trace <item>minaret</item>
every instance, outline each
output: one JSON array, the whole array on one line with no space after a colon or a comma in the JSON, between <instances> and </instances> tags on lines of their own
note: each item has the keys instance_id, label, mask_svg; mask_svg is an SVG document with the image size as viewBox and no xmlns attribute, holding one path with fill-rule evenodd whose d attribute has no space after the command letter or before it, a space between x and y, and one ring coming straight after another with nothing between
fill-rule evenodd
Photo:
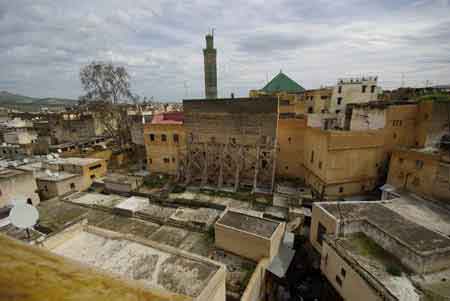
<instances>
[{"instance_id":1,"label":"minaret","mask_svg":"<svg viewBox=\"0 0 450 301\"><path fill-rule=\"evenodd\" d=\"M206 48L202 50L204 54L204 62L205 84L205 97L208 99L217 99L217 71L216 62L217 52L214 46L214 38L213 34L206 34Z\"/></svg>"}]
</instances>

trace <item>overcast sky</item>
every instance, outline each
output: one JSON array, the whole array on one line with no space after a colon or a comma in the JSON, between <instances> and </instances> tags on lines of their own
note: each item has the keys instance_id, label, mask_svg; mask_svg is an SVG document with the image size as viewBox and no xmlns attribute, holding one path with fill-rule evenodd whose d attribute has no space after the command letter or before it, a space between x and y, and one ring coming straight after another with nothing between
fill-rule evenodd
<instances>
[{"instance_id":1,"label":"overcast sky","mask_svg":"<svg viewBox=\"0 0 450 301\"><path fill-rule=\"evenodd\" d=\"M248 95L248 90L260 88L281 70L307 89L334 84L339 77L366 75L378 75L384 89L400 86L403 72L406 84L413 86L424 85L427 80L434 84L450 84L450 0L385 0L381 1L349 0L281 1L243 0L171 0L165 1L135 0L0 0L0 89L32 96L77 97L83 93L79 80L79 68L93 60L111 61L126 66L132 78L133 93L166 101L179 101L186 97L204 97L202 49L205 45L204 36L211 27L215 28L215 45L218 51L218 76L219 96L229 96L232 91L238 96Z\"/></svg>"}]
</instances>

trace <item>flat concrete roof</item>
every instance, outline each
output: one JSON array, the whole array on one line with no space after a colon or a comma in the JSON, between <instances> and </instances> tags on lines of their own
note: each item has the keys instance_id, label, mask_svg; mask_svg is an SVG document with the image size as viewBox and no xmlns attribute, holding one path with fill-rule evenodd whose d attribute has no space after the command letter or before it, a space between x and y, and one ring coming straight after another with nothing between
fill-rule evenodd
<instances>
[{"instance_id":1,"label":"flat concrete roof","mask_svg":"<svg viewBox=\"0 0 450 301\"><path fill-rule=\"evenodd\" d=\"M420 224L410 218L409 219L389 208L389 204L396 201L394 200L382 202L332 202L316 203L316 205L322 208L339 220L364 220L379 228L389 235L397 239L417 252L433 252L442 249L450 248L450 239L449 237L435 231L435 229L431 229Z\"/></svg>"},{"instance_id":2,"label":"flat concrete roof","mask_svg":"<svg viewBox=\"0 0 450 301\"><path fill-rule=\"evenodd\" d=\"M251 233L265 238L270 239L272 235L280 224L280 223L270 220L253 216L238 212L234 211L228 211L216 222L218 223L239 230Z\"/></svg>"},{"instance_id":3,"label":"flat concrete roof","mask_svg":"<svg viewBox=\"0 0 450 301\"><path fill-rule=\"evenodd\" d=\"M0 179L9 179L9 178L24 174L26 173L25 171L17 170L18 169L2 168L4 169L0 169Z\"/></svg>"},{"instance_id":4,"label":"flat concrete roof","mask_svg":"<svg viewBox=\"0 0 450 301\"><path fill-rule=\"evenodd\" d=\"M18 166L18 169L30 171L37 171L41 170L43 165L42 162L38 161L39 162L35 162L22 165Z\"/></svg>"},{"instance_id":5,"label":"flat concrete roof","mask_svg":"<svg viewBox=\"0 0 450 301\"><path fill-rule=\"evenodd\" d=\"M126 175L114 173L112 174L107 174L103 179L104 182L118 183L123 184L132 184L141 179L141 177L135 176Z\"/></svg>"},{"instance_id":6,"label":"flat concrete roof","mask_svg":"<svg viewBox=\"0 0 450 301\"><path fill-rule=\"evenodd\" d=\"M65 199L70 202L82 205L91 206L97 206L109 208L112 208L127 198L121 196L112 194L108 195L97 193L89 193L83 192L83 193L72 195Z\"/></svg>"},{"instance_id":7,"label":"flat concrete roof","mask_svg":"<svg viewBox=\"0 0 450 301\"><path fill-rule=\"evenodd\" d=\"M397 258L384 250L381 246L377 245L372 239L361 233L355 233L342 238L336 239L335 242L345 250L348 256L350 256L359 266L363 268L364 272L369 274L384 286L386 290L400 300L418 300L420 299L415 287L408 276L409 272L400 262ZM395 269L399 274L393 275L388 272L389 269Z\"/></svg>"},{"instance_id":8,"label":"flat concrete roof","mask_svg":"<svg viewBox=\"0 0 450 301\"><path fill-rule=\"evenodd\" d=\"M63 181L65 180L74 178L79 176L78 174L74 174L62 171L60 172L51 172L50 174L45 171L42 171L37 173L36 172L35 176L37 180L47 181L56 182Z\"/></svg>"},{"instance_id":9,"label":"flat concrete roof","mask_svg":"<svg viewBox=\"0 0 450 301\"><path fill-rule=\"evenodd\" d=\"M246 282L254 271L257 263L216 248L213 238L208 231L202 233L190 230L181 223L174 224L169 218L178 208L165 207L155 203L149 203L143 210L147 215L158 216L161 212L166 218L160 218L156 223L141 219L139 214L141 211L137 212L136 217L132 218L115 214L113 210L108 210L113 207L117 197L124 198L116 195L107 195L83 192L63 199L66 201L52 200L40 203L38 207L40 218L39 225L55 233L84 218L88 219L88 225L122 234L130 234L138 238L146 239L177 248L190 253L210 258L227 266L227 295L239 299L246 287ZM240 201L235 202L244 203Z\"/></svg>"},{"instance_id":10,"label":"flat concrete roof","mask_svg":"<svg viewBox=\"0 0 450 301\"><path fill-rule=\"evenodd\" d=\"M150 288L155 287L162 288L170 292L196 297L201 293L215 273L219 270L221 266L203 260L197 259L154 246L146 245L125 239L111 238L105 236L84 231L81 231L74 236L65 241L52 250L55 253L102 269L132 280L138 280Z\"/></svg>"},{"instance_id":11,"label":"flat concrete roof","mask_svg":"<svg viewBox=\"0 0 450 301\"><path fill-rule=\"evenodd\" d=\"M221 212L217 210L208 208L199 208L195 209L187 208L178 208L174 214L170 218L171 220L179 222L196 223L205 224L203 225L209 226L213 224L219 216Z\"/></svg>"},{"instance_id":12,"label":"flat concrete roof","mask_svg":"<svg viewBox=\"0 0 450 301\"><path fill-rule=\"evenodd\" d=\"M173 294L152 290L148 290L141 286L136 285L136 283L125 282L100 271L80 265L75 262L56 255L42 248L34 247L10 238L0 235L0 271L0 300L26 300L30 301L47 300L71 301L76 300L117 301L154 301L193 300L187 296L177 296Z\"/></svg>"},{"instance_id":13,"label":"flat concrete roof","mask_svg":"<svg viewBox=\"0 0 450 301\"><path fill-rule=\"evenodd\" d=\"M130 211L134 213L145 208L149 205L149 199L147 198L133 196L131 197L126 199L115 206L115 208L123 210Z\"/></svg>"},{"instance_id":14,"label":"flat concrete roof","mask_svg":"<svg viewBox=\"0 0 450 301\"><path fill-rule=\"evenodd\" d=\"M91 158L71 157L67 157L65 158L61 158L49 160L48 163L53 164L64 164L71 165L84 166L104 161L104 159L95 158Z\"/></svg>"}]
</instances>

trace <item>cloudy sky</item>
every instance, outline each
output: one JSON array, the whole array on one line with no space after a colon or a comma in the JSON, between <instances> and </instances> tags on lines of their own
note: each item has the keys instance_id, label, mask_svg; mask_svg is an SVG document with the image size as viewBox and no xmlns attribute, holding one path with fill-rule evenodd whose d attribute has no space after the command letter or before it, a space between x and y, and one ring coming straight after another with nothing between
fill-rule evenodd
<instances>
[{"instance_id":1,"label":"cloudy sky","mask_svg":"<svg viewBox=\"0 0 450 301\"><path fill-rule=\"evenodd\" d=\"M215 28L215 44L218 51L218 83L220 96L229 96L231 91L240 96L247 95L249 89L260 88L281 69L307 89L333 84L340 77L367 75L378 75L383 88L398 87L401 83L403 73L406 84L412 86L424 85L427 80L434 84L450 84L450 0L319 0L313 1L291 0L278 1L248 0L160 0L0 0L0 89L32 96L77 97L83 93L79 80L79 68L93 60L111 61L126 66L132 78L133 93L166 101L180 101L183 97L203 97L203 58L204 36L211 28Z\"/></svg>"}]
</instances>

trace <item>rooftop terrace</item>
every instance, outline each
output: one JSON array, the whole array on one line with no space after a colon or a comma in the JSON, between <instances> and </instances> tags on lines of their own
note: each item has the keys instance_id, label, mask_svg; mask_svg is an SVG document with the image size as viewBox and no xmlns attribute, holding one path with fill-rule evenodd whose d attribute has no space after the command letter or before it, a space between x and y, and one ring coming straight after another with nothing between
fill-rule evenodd
<instances>
[{"instance_id":1,"label":"rooftop terrace","mask_svg":"<svg viewBox=\"0 0 450 301\"><path fill-rule=\"evenodd\" d=\"M419 253L432 253L441 250L450 250L450 238L412 220L403 216L400 209L395 210L391 210L389 206L395 207L395 200L387 202L374 202L370 203L364 202L345 202L323 203L318 205L336 218L342 221L360 220L364 220L380 229L392 237ZM388 205L393 201L394 205Z\"/></svg>"},{"instance_id":2,"label":"rooftop terrace","mask_svg":"<svg viewBox=\"0 0 450 301\"><path fill-rule=\"evenodd\" d=\"M133 236L137 238L147 239L163 245L174 247L184 251L213 259L227 265L227 294L239 298L246 287L246 281L251 277L257 263L216 248L214 244L214 239L206 229L196 230L186 226L191 220L195 220L198 215L202 216L206 211L216 217L220 211L207 208L194 209L179 205L170 207L146 200L147 204L144 209L135 213L133 217L118 215L112 208L125 199L116 195L106 195L95 193L79 193L65 198L64 201L52 200L41 203L38 207L40 214L40 220L38 228L42 228L51 232L57 232L81 220L86 218L90 226ZM178 219L176 223L170 218L176 211Z\"/></svg>"},{"instance_id":3,"label":"rooftop terrace","mask_svg":"<svg viewBox=\"0 0 450 301\"><path fill-rule=\"evenodd\" d=\"M272 235L280 224L280 223L273 221L248 215L234 211L227 211L216 223L220 224L243 231L251 233L265 238L270 239Z\"/></svg>"},{"instance_id":4,"label":"rooftop terrace","mask_svg":"<svg viewBox=\"0 0 450 301\"><path fill-rule=\"evenodd\" d=\"M175 293L193 297L197 297L207 285L209 281L220 268L220 266L207 261L198 259L170 251L155 244L153 246L139 243L122 238L108 236L85 231L81 231L52 250L55 253L119 275L127 279L138 280L149 288L157 287Z\"/></svg>"},{"instance_id":5,"label":"rooftop terrace","mask_svg":"<svg viewBox=\"0 0 450 301\"><path fill-rule=\"evenodd\" d=\"M110 301L172 301L193 300L187 296L176 296L172 294L148 290L134 283L124 282L98 271L78 264L51 253L41 248L33 247L0 235L0 271L0 287L5 289L0 289L0 300L24 300L31 301L54 300L63 301L80 300L81 295L83 300Z\"/></svg>"}]
</instances>

